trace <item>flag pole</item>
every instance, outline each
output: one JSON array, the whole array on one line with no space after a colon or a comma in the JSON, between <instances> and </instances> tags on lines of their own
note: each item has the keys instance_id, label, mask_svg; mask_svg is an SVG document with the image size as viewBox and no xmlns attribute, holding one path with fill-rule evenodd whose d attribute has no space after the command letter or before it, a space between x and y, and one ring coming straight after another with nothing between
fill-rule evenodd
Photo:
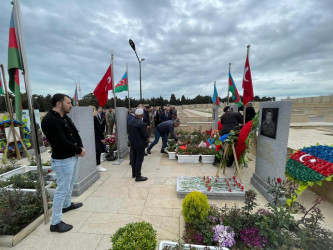
<instances>
[{"instance_id":1,"label":"flag pole","mask_svg":"<svg viewBox=\"0 0 333 250\"><path fill-rule=\"evenodd\" d=\"M247 104L243 105L243 125L245 125L246 110L246 105ZM247 60L249 56L250 46L251 45L247 45ZM244 91L243 93L243 98L244 96Z\"/></svg>"},{"instance_id":2,"label":"flag pole","mask_svg":"<svg viewBox=\"0 0 333 250\"><path fill-rule=\"evenodd\" d=\"M130 100L129 89L128 74L128 63L126 63L126 79L128 91L128 98L129 112L130 115L130 108L131 110L130 105Z\"/></svg>"},{"instance_id":3,"label":"flag pole","mask_svg":"<svg viewBox=\"0 0 333 250\"><path fill-rule=\"evenodd\" d=\"M37 129L35 116L33 106L32 104L33 102L30 86L30 81L28 65L26 54L23 34L22 27L21 23L22 23L21 17L20 2L19 0L14 0L14 4L13 9L14 9L15 17L14 21L16 25L18 34L21 51L22 61L23 61L24 77L26 85L26 89L28 105L31 124L31 134L32 140L34 147L35 156L36 158L39 181L41 188L42 199L44 212L44 219L45 223L49 223L49 212L48 207L47 198L43 176L43 172L42 168L40 151L39 144L37 138Z\"/></svg>"},{"instance_id":4,"label":"flag pole","mask_svg":"<svg viewBox=\"0 0 333 250\"><path fill-rule=\"evenodd\" d=\"M229 70L228 81L227 92L228 90L227 99L227 105L229 105L229 91L230 93L229 88L230 75L231 67L231 63L229 63Z\"/></svg>"},{"instance_id":5,"label":"flag pole","mask_svg":"<svg viewBox=\"0 0 333 250\"><path fill-rule=\"evenodd\" d=\"M116 116L116 121L118 121L119 117L119 112L116 111L116 98L114 82L114 78L113 63L113 57L114 59L113 51L111 51L111 75L112 81L111 79L112 84L112 88L114 99L114 104ZM112 164L115 165L120 165L123 160L124 159L120 159L120 151L119 144L120 146L118 139L119 141L118 131L118 127L116 123L115 133L116 132L117 151L117 160Z\"/></svg>"}]
</instances>

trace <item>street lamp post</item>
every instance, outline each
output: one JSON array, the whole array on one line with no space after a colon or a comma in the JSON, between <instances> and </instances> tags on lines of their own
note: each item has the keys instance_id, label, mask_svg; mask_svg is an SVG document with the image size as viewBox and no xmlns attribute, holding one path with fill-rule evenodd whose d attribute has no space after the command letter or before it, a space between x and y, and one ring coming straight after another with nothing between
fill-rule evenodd
<instances>
[{"instance_id":1,"label":"street lamp post","mask_svg":"<svg viewBox=\"0 0 333 250\"><path fill-rule=\"evenodd\" d=\"M133 49L135 53L139 63L139 67L140 81L140 102L142 102L142 92L141 77L141 63L146 59L142 58L140 60L139 58L136 51L134 42L130 39L129 38L129 43L132 48Z\"/></svg>"}]
</instances>

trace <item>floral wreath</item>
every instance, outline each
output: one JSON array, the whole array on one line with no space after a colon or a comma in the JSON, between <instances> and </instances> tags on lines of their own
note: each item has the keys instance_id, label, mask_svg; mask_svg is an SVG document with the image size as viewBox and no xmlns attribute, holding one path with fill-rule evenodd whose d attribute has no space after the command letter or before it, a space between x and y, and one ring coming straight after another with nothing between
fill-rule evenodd
<instances>
[{"instance_id":1,"label":"floral wreath","mask_svg":"<svg viewBox=\"0 0 333 250\"><path fill-rule=\"evenodd\" d=\"M22 122L15 120L13 120L13 123L14 127L19 127L20 129L20 134L23 135L21 139L26 147L30 147L31 145L29 138L31 133L29 128L28 128L26 123L27 121L27 119L26 119ZM4 121L0 122L0 149L4 149L5 148L7 144L5 132L5 128L10 127L10 119L7 118L9 117L3 116L3 120ZM10 145L9 144L8 149L14 151L15 149L16 148L12 145ZM18 147L22 149L22 145L20 141L18 141ZM13 144L13 142L9 143L12 144Z\"/></svg>"},{"instance_id":2,"label":"floral wreath","mask_svg":"<svg viewBox=\"0 0 333 250\"><path fill-rule=\"evenodd\" d=\"M317 144L316 146L305 147L293 153L288 160L286 166L286 175L288 179L296 182L300 184L299 185L297 192L298 195L303 191L309 186L313 186L315 183L321 186L323 181L331 181L333 176L333 145L330 146ZM287 201L287 204L291 202L292 201Z\"/></svg>"}]
</instances>

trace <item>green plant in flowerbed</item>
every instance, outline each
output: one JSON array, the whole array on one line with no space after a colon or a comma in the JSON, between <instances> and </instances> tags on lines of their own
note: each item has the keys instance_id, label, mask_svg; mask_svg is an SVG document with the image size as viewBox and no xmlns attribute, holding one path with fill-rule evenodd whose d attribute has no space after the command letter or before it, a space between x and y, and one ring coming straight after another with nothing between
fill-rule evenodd
<instances>
[{"instance_id":1,"label":"green plant in flowerbed","mask_svg":"<svg viewBox=\"0 0 333 250\"><path fill-rule=\"evenodd\" d=\"M291 206L284 207L278 204L278 200L281 194L282 181L274 180L270 184L272 190L270 191L274 197L274 202L267 205L266 209L261 208L254 212L256 205L256 194L253 190L246 191L245 196L244 206L240 208L235 205L230 208L226 206L219 208L211 204L206 216L198 222L186 222L185 229L182 239L189 244L199 244L215 246L222 246L234 249L332 249L333 243L333 233L320 227L320 222L325 220L318 206L323 199L316 199L311 208L307 210L300 205L300 209L303 214L302 218L296 220L291 214ZM207 204L203 200L202 204ZM187 212L183 210L185 216Z\"/></svg>"},{"instance_id":2,"label":"green plant in flowerbed","mask_svg":"<svg viewBox=\"0 0 333 250\"><path fill-rule=\"evenodd\" d=\"M29 161L29 166L37 166L37 163L34 157L32 156L28 159ZM42 160L42 166L51 166L51 162L52 161L48 160L44 162Z\"/></svg>"},{"instance_id":3,"label":"green plant in flowerbed","mask_svg":"<svg viewBox=\"0 0 333 250\"><path fill-rule=\"evenodd\" d=\"M1 162L0 169L0 175L13 170L18 168L19 166L16 162L16 160L12 159L10 161L2 164Z\"/></svg>"},{"instance_id":4,"label":"green plant in flowerbed","mask_svg":"<svg viewBox=\"0 0 333 250\"><path fill-rule=\"evenodd\" d=\"M111 236L112 248L114 250L155 250L157 243L156 236L156 232L153 228L151 224L143 221L142 222L130 223L123 227L118 229L115 234Z\"/></svg>"},{"instance_id":5,"label":"green plant in flowerbed","mask_svg":"<svg viewBox=\"0 0 333 250\"><path fill-rule=\"evenodd\" d=\"M183 149L180 147L178 148L177 153L179 155L197 155L201 154L199 152L200 149L198 147L191 145L186 145L188 146L184 149Z\"/></svg>"},{"instance_id":6,"label":"green plant in flowerbed","mask_svg":"<svg viewBox=\"0 0 333 250\"><path fill-rule=\"evenodd\" d=\"M167 151L170 152L175 152L178 145L176 141L172 140L170 141L168 141L167 145L168 143Z\"/></svg>"},{"instance_id":7,"label":"green plant in flowerbed","mask_svg":"<svg viewBox=\"0 0 333 250\"><path fill-rule=\"evenodd\" d=\"M215 155L216 153L216 149L214 148L209 148L199 147L201 148L197 148L199 149L199 153L203 155Z\"/></svg>"},{"instance_id":8,"label":"green plant in flowerbed","mask_svg":"<svg viewBox=\"0 0 333 250\"><path fill-rule=\"evenodd\" d=\"M16 234L33 221L40 216L43 212L42 196L40 190L34 193L24 193L18 190L12 191L2 189L0 192L0 235L14 235Z\"/></svg>"},{"instance_id":9,"label":"green plant in flowerbed","mask_svg":"<svg viewBox=\"0 0 333 250\"><path fill-rule=\"evenodd\" d=\"M39 182L38 181L38 172L36 171L29 171L29 172L22 174L17 174L12 176L7 179L4 179L0 180L0 187L5 187L11 185L12 185L12 188L29 189L36 189L37 186ZM47 178L47 174L46 176L47 171L43 171L44 179L46 182Z\"/></svg>"}]
</instances>

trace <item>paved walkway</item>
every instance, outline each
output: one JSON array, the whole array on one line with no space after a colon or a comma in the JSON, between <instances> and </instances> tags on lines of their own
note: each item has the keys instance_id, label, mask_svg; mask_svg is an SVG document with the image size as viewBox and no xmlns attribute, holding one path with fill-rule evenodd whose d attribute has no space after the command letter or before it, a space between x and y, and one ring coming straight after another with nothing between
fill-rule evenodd
<instances>
[{"instance_id":1,"label":"paved walkway","mask_svg":"<svg viewBox=\"0 0 333 250\"><path fill-rule=\"evenodd\" d=\"M178 241L183 231L183 220L180 216L182 200L177 197L176 188L177 176L205 176L215 176L217 168L210 164L180 164L175 160L169 160L168 156L160 153L160 143L152 149L152 154L146 157L143 165L142 174L150 179L145 182L136 182L131 177L131 170L128 158L120 165L112 165L112 162L103 162L102 165L109 171L101 173L101 178L80 196L72 198L74 202L83 202L83 207L65 214L62 219L67 223L71 224L75 227L69 232L61 234L49 232L49 224L42 224L31 234L13 248L4 248L2 249L28 250L43 249L99 250L111 248L110 236L118 229L130 222L145 221L151 223L156 231L158 240L171 240ZM249 182L255 167L254 155L249 155L253 160L249 162L249 167L242 170L243 183L246 189L255 189ZM326 217L325 227L333 230L333 219L330 213L333 209L333 204L328 203L320 205ZM299 199L309 207L315 196L311 191L305 191ZM209 200L210 203L214 203L221 207L225 204L231 205L236 204L242 207L242 201ZM258 203L261 208L268 202L258 192ZM225 176L232 177L234 168L228 168ZM48 153L43 153L43 159L49 158Z\"/></svg>"}]
</instances>

